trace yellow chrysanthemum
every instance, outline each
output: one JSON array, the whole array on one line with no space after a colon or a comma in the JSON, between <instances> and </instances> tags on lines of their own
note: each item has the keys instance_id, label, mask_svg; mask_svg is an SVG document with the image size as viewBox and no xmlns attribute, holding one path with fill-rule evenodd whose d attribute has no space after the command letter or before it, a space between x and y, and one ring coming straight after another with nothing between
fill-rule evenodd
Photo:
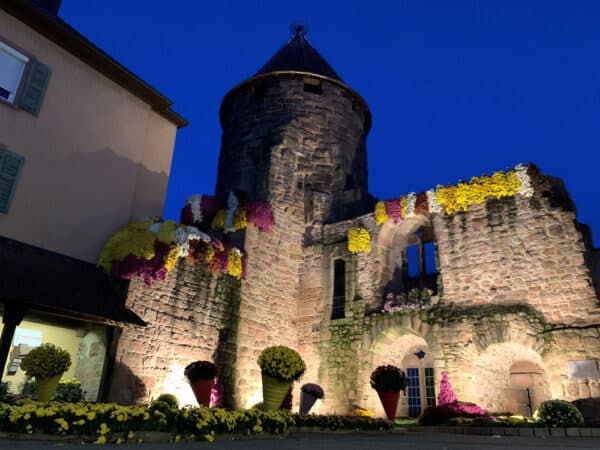
<instances>
[{"instance_id":1,"label":"yellow chrysanthemum","mask_svg":"<svg viewBox=\"0 0 600 450\"><path fill-rule=\"evenodd\" d=\"M172 220L166 220L161 223L157 236L157 239L163 243L170 244L174 242L175 236L175 230L179 227L178 223Z\"/></svg>"},{"instance_id":2,"label":"yellow chrysanthemum","mask_svg":"<svg viewBox=\"0 0 600 450\"><path fill-rule=\"evenodd\" d=\"M380 201L376 203L375 210L375 215L376 225L380 225L384 223L388 220L388 218L385 207L385 203L381 201Z\"/></svg>"},{"instance_id":3,"label":"yellow chrysanthemum","mask_svg":"<svg viewBox=\"0 0 600 450\"><path fill-rule=\"evenodd\" d=\"M367 229L360 227L350 229L348 235L348 250L353 253L370 252L371 248L371 240L369 232Z\"/></svg>"},{"instance_id":4,"label":"yellow chrysanthemum","mask_svg":"<svg viewBox=\"0 0 600 450\"><path fill-rule=\"evenodd\" d=\"M228 274L236 278L236 279L240 279L242 274L242 260L241 256L238 252L234 250L230 250L228 253Z\"/></svg>"},{"instance_id":5,"label":"yellow chrysanthemum","mask_svg":"<svg viewBox=\"0 0 600 450\"><path fill-rule=\"evenodd\" d=\"M170 249L166 256L165 261L165 267L167 271L171 271L175 266L179 257L179 250L177 245L173 245Z\"/></svg>"},{"instance_id":6,"label":"yellow chrysanthemum","mask_svg":"<svg viewBox=\"0 0 600 450\"><path fill-rule=\"evenodd\" d=\"M219 210L216 215L215 215L211 224L211 228L219 230L224 228L225 227L225 223L227 212L227 210Z\"/></svg>"}]
</instances>

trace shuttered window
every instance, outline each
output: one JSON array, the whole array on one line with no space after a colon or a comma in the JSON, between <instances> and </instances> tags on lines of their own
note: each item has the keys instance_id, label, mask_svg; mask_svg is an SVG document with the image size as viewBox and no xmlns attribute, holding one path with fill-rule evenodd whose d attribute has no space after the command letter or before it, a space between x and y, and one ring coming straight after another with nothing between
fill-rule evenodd
<instances>
[{"instance_id":1,"label":"shuttered window","mask_svg":"<svg viewBox=\"0 0 600 450\"><path fill-rule=\"evenodd\" d=\"M11 201L15 191L17 183L24 161L24 157L10 151L0 149L0 213L8 213Z\"/></svg>"},{"instance_id":2,"label":"shuttered window","mask_svg":"<svg viewBox=\"0 0 600 450\"><path fill-rule=\"evenodd\" d=\"M10 103L16 104L26 111L37 116L39 113L50 75L50 68L44 64L34 59L28 57L4 43L0 41L0 98ZM19 91L22 86L20 94Z\"/></svg>"}]
</instances>

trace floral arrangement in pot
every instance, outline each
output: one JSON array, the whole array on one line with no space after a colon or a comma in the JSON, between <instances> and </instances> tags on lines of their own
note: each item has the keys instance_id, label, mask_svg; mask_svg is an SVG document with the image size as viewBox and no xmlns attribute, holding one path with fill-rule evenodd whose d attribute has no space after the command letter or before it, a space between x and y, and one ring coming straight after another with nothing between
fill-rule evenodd
<instances>
[{"instance_id":1,"label":"floral arrangement in pot","mask_svg":"<svg viewBox=\"0 0 600 450\"><path fill-rule=\"evenodd\" d=\"M51 343L45 343L31 350L23 359L20 366L29 378L35 377L37 384L37 393L39 401L49 401L57 387L61 376L71 367L71 358L69 352Z\"/></svg>"},{"instance_id":2,"label":"floral arrangement in pot","mask_svg":"<svg viewBox=\"0 0 600 450\"><path fill-rule=\"evenodd\" d=\"M308 414L310 410L314 404L318 399L324 399L324 392L321 386L317 384L313 383L305 383L301 388L300 406L299 413L302 414Z\"/></svg>"},{"instance_id":3,"label":"floral arrangement in pot","mask_svg":"<svg viewBox=\"0 0 600 450\"><path fill-rule=\"evenodd\" d=\"M190 363L184 368L184 373L189 382L191 387L198 402L202 406L210 407L211 390L213 386L214 380L217 375L217 368L215 364L209 361L203 360Z\"/></svg>"},{"instance_id":4,"label":"floral arrangement in pot","mask_svg":"<svg viewBox=\"0 0 600 450\"><path fill-rule=\"evenodd\" d=\"M294 350L285 346L272 346L263 350L258 359L257 362L261 369L263 385L263 400L265 408L272 411L278 410L294 381L299 379L304 373L306 369L305 364L300 355Z\"/></svg>"},{"instance_id":5,"label":"floral arrangement in pot","mask_svg":"<svg viewBox=\"0 0 600 450\"><path fill-rule=\"evenodd\" d=\"M405 373L397 367L392 365L383 365L376 368L372 373L370 379L371 387L377 391L384 408L386 415L389 420L394 420L400 391L405 392L407 384L407 378Z\"/></svg>"}]
</instances>

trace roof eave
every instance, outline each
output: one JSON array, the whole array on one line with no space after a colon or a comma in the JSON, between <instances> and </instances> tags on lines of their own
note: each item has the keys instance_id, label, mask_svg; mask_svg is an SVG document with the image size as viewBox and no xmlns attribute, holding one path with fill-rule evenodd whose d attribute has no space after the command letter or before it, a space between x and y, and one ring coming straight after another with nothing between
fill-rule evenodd
<instances>
[{"instance_id":1,"label":"roof eave","mask_svg":"<svg viewBox=\"0 0 600 450\"><path fill-rule=\"evenodd\" d=\"M226 93L221 103L219 114L221 124L223 124L224 106L233 94L240 89L258 80L271 77L278 76L292 75L316 78L330 82L343 88L349 92L363 109L365 116L365 130L367 133L370 129L372 124L371 112L364 98L353 89L340 80L309 72L287 70L285 71L275 71L256 75L239 83Z\"/></svg>"},{"instance_id":2,"label":"roof eave","mask_svg":"<svg viewBox=\"0 0 600 450\"><path fill-rule=\"evenodd\" d=\"M157 112L180 128L189 124L184 118L170 109L173 102L144 81L90 41L60 18L52 15L34 4L20 0L1 0L0 7L8 13L33 29L43 36L61 47L76 57L150 105Z\"/></svg>"}]
</instances>

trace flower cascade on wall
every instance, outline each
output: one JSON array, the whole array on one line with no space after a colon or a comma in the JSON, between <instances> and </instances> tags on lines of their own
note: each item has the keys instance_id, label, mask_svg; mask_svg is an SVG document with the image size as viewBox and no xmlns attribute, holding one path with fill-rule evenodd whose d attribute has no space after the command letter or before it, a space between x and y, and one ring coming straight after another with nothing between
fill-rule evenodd
<instances>
[{"instance_id":1,"label":"flower cascade on wall","mask_svg":"<svg viewBox=\"0 0 600 450\"><path fill-rule=\"evenodd\" d=\"M185 258L192 262L207 265L211 273L224 273L238 279L245 278L247 258L245 252L211 237L197 228L169 220L163 220L159 218L149 218L144 220L130 223L112 235L105 244L99 256L98 266L114 278L129 279L140 276L148 286L155 280L164 280L180 258Z\"/></svg>"},{"instance_id":2,"label":"flower cascade on wall","mask_svg":"<svg viewBox=\"0 0 600 450\"><path fill-rule=\"evenodd\" d=\"M360 227L355 228L351 228L348 233L348 250L352 253L362 253L371 251L371 237L369 232L366 228Z\"/></svg>"},{"instance_id":3,"label":"flower cascade on wall","mask_svg":"<svg viewBox=\"0 0 600 450\"><path fill-rule=\"evenodd\" d=\"M227 199L215 196L195 194L189 197L181 213L181 222L186 225L192 225L200 229L209 229L220 230L229 233L245 229L249 223L254 225L261 231L269 231L275 222L271 208L268 202L263 200L251 201L242 193L230 192Z\"/></svg>"},{"instance_id":4,"label":"flower cascade on wall","mask_svg":"<svg viewBox=\"0 0 600 450\"><path fill-rule=\"evenodd\" d=\"M455 185L443 186L439 185L434 189L417 194L410 193L399 198L378 202L375 207L375 222L380 225L391 219L395 224L405 218L425 213L441 213L452 214L459 211L466 211L470 205L481 204L487 199L492 198L498 199L519 194L530 198L534 192L530 177L530 172L535 169L530 165L518 165L513 169L503 172L495 172L492 176L484 175L480 177L474 177L468 182L460 182Z\"/></svg>"}]
</instances>

